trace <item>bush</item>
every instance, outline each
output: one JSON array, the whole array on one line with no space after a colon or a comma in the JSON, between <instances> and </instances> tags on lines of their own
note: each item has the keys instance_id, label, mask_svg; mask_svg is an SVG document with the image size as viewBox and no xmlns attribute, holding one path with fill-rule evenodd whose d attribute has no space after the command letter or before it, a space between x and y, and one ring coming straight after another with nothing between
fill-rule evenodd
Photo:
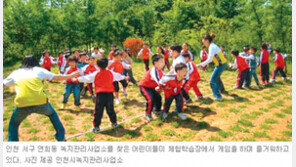
<instances>
[{"instance_id":1,"label":"bush","mask_svg":"<svg viewBox=\"0 0 296 167\"><path fill-rule=\"evenodd\" d=\"M130 50L130 54L134 56L138 55L137 54L140 50L141 49L144 42L144 41L138 38L128 38L124 41L123 45Z\"/></svg>"}]
</instances>

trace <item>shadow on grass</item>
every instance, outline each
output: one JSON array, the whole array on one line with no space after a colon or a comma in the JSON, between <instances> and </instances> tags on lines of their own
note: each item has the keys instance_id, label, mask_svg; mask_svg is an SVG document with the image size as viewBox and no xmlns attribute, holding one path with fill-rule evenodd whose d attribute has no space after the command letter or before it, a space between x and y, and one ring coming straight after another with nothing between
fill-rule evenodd
<instances>
[{"instance_id":1,"label":"shadow on grass","mask_svg":"<svg viewBox=\"0 0 296 167\"><path fill-rule=\"evenodd\" d=\"M202 104L208 104L208 105L213 103L214 102L213 99L212 99L209 97L204 97L206 98L199 99L198 102L200 102Z\"/></svg>"},{"instance_id":2,"label":"shadow on grass","mask_svg":"<svg viewBox=\"0 0 296 167\"><path fill-rule=\"evenodd\" d=\"M133 106L144 107L147 105L145 103L137 101L136 99L132 99L134 100L124 101L123 100L123 105L128 106L135 105Z\"/></svg>"},{"instance_id":3,"label":"shadow on grass","mask_svg":"<svg viewBox=\"0 0 296 167\"><path fill-rule=\"evenodd\" d=\"M231 101L240 102L244 102L249 101L249 99L244 97L241 97L236 94L233 93L228 95L234 98L230 100L226 99L225 98L224 102L233 102Z\"/></svg>"},{"instance_id":4,"label":"shadow on grass","mask_svg":"<svg viewBox=\"0 0 296 167\"><path fill-rule=\"evenodd\" d=\"M202 114L201 118L205 118L207 116L212 115L216 115L217 113L213 111L209 108L204 108L197 106L187 106L186 110L185 108L185 113L190 113L188 114L193 113L200 113Z\"/></svg>"},{"instance_id":5,"label":"shadow on grass","mask_svg":"<svg viewBox=\"0 0 296 167\"><path fill-rule=\"evenodd\" d=\"M101 133L101 134L111 136L118 138L124 137L124 135L126 139L130 139L140 137L142 133L140 132L142 128L143 127L148 123L146 122L145 122L135 129L132 130L126 129L122 126L121 125L117 128L111 128L106 130L102 132Z\"/></svg>"},{"instance_id":6,"label":"shadow on grass","mask_svg":"<svg viewBox=\"0 0 296 167\"><path fill-rule=\"evenodd\" d=\"M82 113L86 113L92 115L93 114L93 110L88 108L81 108L81 111L77 111L72 109L57 109L60 111L66 111L73 114L78 115Z\"/></svg>"},{"instance_id":7,"label":"shadow on grass","mask_svg":"<svg viewBox=\"0 0 296 167\"><path fill-rule=\"evenodd\" d=\"M217 127L212 126L208 123L204 121L200 122L192 119L191 118L187 118L187 120L181 120L178 116L174 114L170 114L170 115L166 121L164 122L177 122L179 125L179 127L186 128L196 131L199 131L204 129L210 131L210 132L214 132L221 131L221 129Z\"/></svg>"}]
</instances>

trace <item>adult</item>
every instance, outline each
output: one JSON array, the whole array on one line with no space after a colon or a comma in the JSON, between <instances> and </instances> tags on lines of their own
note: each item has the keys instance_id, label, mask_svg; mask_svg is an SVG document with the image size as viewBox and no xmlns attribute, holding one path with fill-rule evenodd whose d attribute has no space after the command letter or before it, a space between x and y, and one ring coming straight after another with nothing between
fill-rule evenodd
<instances>
[{"instance_id":1,"label":"adult","mask_svg":"<svg viewBox=\"0 0 296 167\"><path fill-rule=\"evenodd\" d=\"M14 110L9 123L8 134L8 141L18 141L18 130L19 126L24 119L31 114L34 113L40 114L48 116L54 127L56 131L55 138L59 141L65 141L65 130L56 112L49 102L44 90L43 80L51 80L60 81L70 79L78 76L78 73L74 73L70 75L58 75L50 72L40 67L37 60L34 56L26 56L23 61L21 68L18 69L12 72L3 82L3 87L14 85L16 92L16 96L14 100L15 106Z\"/></svg>"},{"instance_id":2,"label":"adult","mask_svg":"<svg viewBox=\"0 0 296 167\"><path fill-rule=\"evenodd\" d=\"M202 41L205 46L209 48L208 58L203 62L196 66L200 67L204 67L208 64L212 62L214 63L215 67L211 77L210 82L211 88L214 95L216 101L223 101L221 93L226 93L223 83L221 79L221 75L223 71L227 66L226 60L220 48L213 42L212 42L215 37L215 34L210 35L208 34L204 34L203 37Z\"/></svg>"}]
</instances>

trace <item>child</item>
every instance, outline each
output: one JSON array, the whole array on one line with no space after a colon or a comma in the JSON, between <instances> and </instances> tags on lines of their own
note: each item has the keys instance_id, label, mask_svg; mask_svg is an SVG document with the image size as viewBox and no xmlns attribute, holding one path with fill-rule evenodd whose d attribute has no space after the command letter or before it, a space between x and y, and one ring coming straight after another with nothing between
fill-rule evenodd
<instances>
[{"instance_id":1,"label":"child","mask_svg":"<svg viewBox=\"0 0 296 167\"><path fill-rule=\"evenodd\" d=\"M80 104L81 106L80 99L80 95L79 82L72 79L68 79L67 81L66 79L66 85L64 93L64 95L62 103L63 103L62 109L65 109L68 101L68 99L71 93L73 92L74 98L75 109L76 111L80 111ZM83 75L83 72L77 66L78 61L76 57L74 56L70 56L69 59L69 67L65 70L65 74L69 75L78 71L80 72L80 75Z\"/></svg>"},{"instance_id":2,"label":"child","mask_svg":"<svg viewBox=\"0 0 296 167\"><path fill-rule=\"evenodd\" d=\"M73 51L73 55L76 57L79 62L80 60L80 56L79 49L78 51L77 49Z\"/></svg>"},{"instance_id":3,"label":"child","mask_svg":"<svg viewBox=\"0 0 296 167\"><path fill-rule=\"evenodd\" d=\"M80 59L77 66L78 68L82 68L88 64L87 61L88 57L87 57L86 53L81 53L80 55Z\"/></svg>"},{"instance_id":4,"label":"child","mask_svg":"<svg viewBox=\"0 0 296 167\"><path fill-rule=\"evenodd\" d=\"M253 47L250 47L249 51L249 55L246 57L245 58L247 61L249 65L250 69L250 84L251 82L252 77L254 77L254 79L258 87L260 87L260 85L256 72L257 62L257 58L255 54L257 50L256 48L252 46Z\"/></svg>"},{"instance_id":5,"label":"child","mask_svg":"<svg viewBox=\"0 0 296 167\"><path fill-rule=\"evenodd\" d=\"M106 107L107 113L109 117L113 127L118 127L116 114L114 110L114 94L113 96L114 89L113 82L127 79L129 78L109 70L107 70L108 62L107 58L99 58L97 62L99 69L99 71L77 78L78 82L94 83L95 90L96 96L96 102L94 114L93 129L92 129L94 133L99 133L100 131L100 126L103 115L104 108Z\"/></svg>"},{"instance_id":6,"label":"child","mask_svg":"<svg viewBox=\"0 0 296 167\"><path fill-rule=\"evenodd\" d=\"M94 51L91 56L92 57L96 59L98 59L100 57L99 48L98 47L94 47Z\"/></svg>"},{"instance_id":7,"label":"child","mask_svg":"<svg viewBox=\"0 0 296 167\"><path fill-rule=\"evenodd\" d=\"M131 66L132 68L133 61L130 54L128 49L123 49L122 59L122 63L123 62ZM123 75L127 76L127 74L129 75L130 79L131 82L135 85L137 85L137 82L133 76L133 72L131 67L128 71L128 69L124 69L123 74Z\"/></svg>"},{"instance_id":8,"label":"child","mask_svg":"<svg viewBox=\"0 0 296 167\"><path fill-rule=\"evenodd\" d=\"M194 56L193 55L188 48L188 44L186 43L185 42L182 46L181 56L182 55L186 53L190 54L190 57L191 61L194 61Z\"/></svg>"},{"instance_id":9,"label":"child","mask_svg":"<svg viewBox=\"0 0 296 167\"><path fill-rule=\"evenodd\" d=\"M64 73L67 67L69 67L69 61L70 53L68 53L64 55L64 59L63 63L61 67L61 74L65 74Z\"/></svg>"},{"instance_id":10,"label":"child","mask_svg":"<svg viewBox=\"0 0 296 167\"><path fill-rule=\"evenodd\" d=\"M267 44L263 43L261 46L261 53L259 62L260 68L260 74L262 79L262 83L265 85L268 84L269 78L269 58L270 52L267 51Z\"/></svg>"},{"instance_id":11,"label":"child","mask_svg":"<svg viewBox=\"0 0 296 167\"><path fill-rule=\"evenodd\" d=\"M109 60L113 60L114 52L116 50L116 46L117 45L113 44L111 46L111 51L109 53Z\"/></svg>"},{"instance_id":12,"label":"child","mask_svg":"<svg viewBox=\"0 0 296 167\"><path fill-rule=\"evenodd\" d=\"M163 119L166 119L168 117L168 113L172 102L175 98L176 105L176 109L178 113L178 115L182 120L186 120L187 119L186 115L183 114L184 110L183 108L184 104L184 102L181 90L185 82L184 81L185 78L187 74L187 68L186 64L182 63L178 64L175 67L176 74L170 75L166 75L161 78L159 83L160 83L163 88L165 96L165 100L163 112L163 116L162 114Z\"/></svg>"},{"instance_id":13,"label":"child","mask_svg":"<svg viewBox=\"0 0 296 167\"><path fill-rule=\"evenodd\" d=\"M197 68L194 62L192 61L190 61L190 55L188 53L184 53L183 56L187 64L186 64L188 68L189 79L186 83L184 87L184 91L185 90L187 94L192 87L194 91L197 98L202 98L202 95L198 87L197 86L198 81L200 81L200 76L198 72Z\"/></svg>"},{"instance_id":14,"label":"child","mask_svg":"<svg viewBox=\"0 0 296 167\"><path fill-rule=\"evenodd\" d=\"M143 47L139 52L137 57L142 56L142 59L145 65L145 70L148 71L149 69L149 55L154 55L148 47L148 45L149 44L145 43L144 42Z\"/></svg>"},{"instance_id":15,"label":"child","mask_svg":"<svg viewBox=\"0 0 296 167\"><path fill-rule=\"evenodd\" d=\"M168 73L172 74L176 74L175 67L178 64L182 63L186 64L186 62L184 58L180 53L182 48L181 47L178 43L174 43L171 47L172 55L173 62L172 64L171 71ZM184 89L182 87L182 94L185 99L187 104L192 103L192 100L191 99ZM189 79L189 75L187 73L186 80L188 80Z\"/></svg>"},{"instance_id":16,"label":"child","mask_svg":"<svg viewBox=\"0 0 296 167\"><path fill-rule=\"evenodd\" d=\"M60 73L62 73L61 67L62 67L64 61L66 61L62 51L60 53L59 51L58 58L58 64Z\"/></svg>"},{"instance_id":17,"label":"child","mask_svg":"<svg viewBox=\"0 0 296 167\"><path fill-rule=\"evenodd\" d=\"M46 49L45 51L44 49L43 54L40 60L40 64L41 66L49 71L51 71L51 68L52 64L56 64L56 63L51 56L50 56L48 51Z\"/></svg>"},{"instance_id":18,"label":"child","mask_svg":"<svg viewBox=\"0 0 296 167\"><path fill-rule=\"evenodd\" d=\"M232 67L233 68L237 68L239 72L237 79L237 84L235 88L238 89L242 89L242 87L245 81L245 86L246 88L250 88L250 81L249 66L246 62L245 58L239 56L239 52L238 50L234 50L232 51L232 55L235 59L234 64Z\"/></svg>"},{"instance_id":19,"label":"child","mask_svg":"<svg viewBox=\"0 0 296 167\"><path fill-rule=\"evenodd\" d=\"M82 68L82 70L84 73L86 75L94 73L94 72L99 70L100 69L96 66L98 65L95 65L95 58L93 57L91 57L88 61L89 64ZM83 89L87 89L91 95L92 99L95 100L95 96L93 90L93 84L91 83L87 83L87 86Z\"/></svg>"},{"instance_id":20,"label":"child","mask_svg":"<svg viewBox=\"0 0 296 167\"><path fill-rule=\"evenodd\" d=\"M286 78L287 80L286 75L283 70L285 67L285 63L284 58L280 52L281 50L278 48L277 48L272 52L276 55L273 58L274 63L275 61L275 69L273 71L272 76L272 80L271 78L270 82L274 82L275 80L276 74L277 76L278 71L280 72L283 79L286 80Z\"/></svg>"},{"instance_id":21,"label":"child","mask_svg":"<svg viewBox=\"0 0 296 167\"><path fill-rule=\"evenodd\" d=\"M170 69L170 65L169 58L171 55L169 48L168 50L168 45L164 45L164 55L165 65L166 65L168 69Z\"/></svg>"},{"instance_id":22,"label":"child","mask_svg":"<svg viewBox=\"0 0 296 167\"><path fill-rule=\"evenodd\" d=\"M203 45L201 49L200 56L201 62L205 62L203 61L207 60L207 56L208 58L206 50L206 46ZM203 66L205 67L202 67L202 70L205 71L207 66Z\"/></svg>"},{"instance_id":23,"label":"child","mask_svg":"<svg viewBox=\"0 0 296 167\"><path fill-rule=\"evenodd\" d=\"M148 121L152 121L153 119L151 115L151 111L152 111L154 106L155 113L160 113L162 102L161 96L159 92L160 91L159 86L159 80L162 78L163 74L162 68L164 67L164 60L162 55L157 55L157 54L152 56L152 61L153 65L152 69L148 71L145 75L140 81L139 83L140 89L141 94L145 97L146 101L146 118Z\"/></svg>"},{"instance_id":24,"label":"child","mask_svg":"<svg viewBox=\"0 0 296 167\"><path fill-rule=\"evenodd\" d=\"M130 65L124 64L126 63L121 62L122 54L122 52L120 50L116 49L115 51L114 49L113 61L110 61L110 64L108 68L114 72L116 72L120 74L123 74L123 70L126 69L130 69ZM119 98L119 83L117 82L119 81L114 81L115 95L115 104L118 105L120 103ZM126 90L128 84L126 80L122 80L120 81L119 82L122 84L123 88L123 93L127 98L128 94Z\"/></svg>"}]
</instances>

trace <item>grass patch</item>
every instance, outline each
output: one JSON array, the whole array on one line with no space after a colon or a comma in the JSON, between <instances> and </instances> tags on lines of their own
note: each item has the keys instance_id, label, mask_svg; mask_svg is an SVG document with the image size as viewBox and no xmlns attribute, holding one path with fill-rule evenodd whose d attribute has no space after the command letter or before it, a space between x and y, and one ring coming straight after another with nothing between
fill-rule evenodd
<instances>
[{"instance_id":1,"label":"grass patch","mask_svg":"<svg viewBox=\"0 0 296 167\"><path fill-rule=\"evenodd\" d=\"M236 114L240 111L239 110L235 108L230 108L229 111Z\"/></svg>"},{"instance_id":2,"label":"grass patch","mask_svg":"<svg viewBox=\"0 0 296 167\"><path fill-rule=\"evenodd\" d=\"M210 136L209 139L211 141L222 141L221 138L220 138L216 136Z\"/></svg>"},{"instance_id":3,"label":"grass patch","mask_svg":"<svg viewBox=\"0 0 296 167\"><path fill-rule=\"evenodd\" d=\"M74 117L71 115L65 115L61 117L63 118L62 119L66 121L73 120L74 120Z\"/></svg>"},{"instance_id":4,"label":"grass patch","mask_svg":"<svg viewBox=\"0 0 296 167\"><path fill-rule=\"evenodd\" d=\"M291 137L292 137L292 132L290 131L284 131L282 132L284 136Z\"/></svg>"},{"instance_id":5,"label":"grass patch","mask_svg":"<svg viewBox=\"0 0 296 167\"><path fill-rule=\"evenodd\" d=\"M176 134L176 132L170 129L164 129L166 130L162 130L161 134L162 132L162 135L169 136L175 136Z\"/></svg>"},{"instance_id":6,"label":"grass patch","mask_svg":"<svg viewBox=\"0 0 296 167\"><path fill-rule=\"evenodd\" d=\"M249 132L249 130L245 128L243 128L238 125L234 125L230 127L230 130L236 132L250 133Z\"/></svg>"},{"instance_id":7,"label":"grass patch","mask_svg":"<svg viewBox=\"0 0 296 167\"><path fill-rule=\"evenodd\" d=\"M253 127L254 126L252 122L248 120L244 119L240 119L239 121L238 119L238 123L244 126L249 127Z\"/></svg>"},{"instance_id":8,"label":"grass patch","mask_svg":"<svg viewBox=\"0 0 296 167\"><path fill-rule=\"evenodd\" d=\"M268 132L262 131L264 132L259 131L255 131L254 133L253 131L253 137L258 138L269 138L268 134L266 133Z\"/></svg>"},{"instance_id":9,"label":"grass patch","mask_svg":"<svg viewBox=\"0 0 296 167\"><path fill-rule=\"evenodd\" d=\"M270 118L266 118L264 122L264 123L269 124L277 124L279 122L277 120Z\"/></svg>"},{"instance_id":10,"label":"grass patch","mask_svg":"<svg viewBox=\"0 0 296 167\"><path fill-rule=\"evenodd\" d=\"M153 133L146 133L144 136L144 140L147 141L158 141L159 139L157 134Z\"/></svg>"},{"instance_id":11,"label":"grass patch","mask_svg":"<svg viewBox=\"0 0 296 167\"><path fill-rule=\"evenodd\" d=\"M232 135L232 133L227 131L219 131L218 134L224 138L226 138Z\"/></svg>"},{"instance_id":12,"label":"grass patch","mask_svg":"<svg viewBox=\"0 0 296 167\"><path fill-rule=\"evenodd\" d=\"M95 141L95 134L91 132L90 133L86 133L85 136L86 141Z\"/></svg>"},{"instance_id":13,"label":"grass patch","mask_svg":"<svg viewBox=\"0 0 296 167\"><path fill-rule=\"evenodd\" d=\"M142 129L146 132L151 131L153 128L151 126L145 125L145 127L144 125Z\"/></svg>"},{"instance_id":14,"label":"grass patch","mask_svg":"<svg viewBox=\"0 0 296 167\"><path fill-rule=\"evenodd\" d=\"M159 127L163 125L163 121L160 119L156 119L150 122L150 123L152 126Z\"/></svg>"},{"instance_id":15,"label":"grass patch","mask_svg":"<svg viewBox=\"0 0 296 167\"><path fill-rule=\"evenodd\" d=\"M30 134L35 134L39 132L41 130L36 128L35 128L31 128L26 132Z\"/></svg>"},{"instance_id":16,"label":"grass patch","mask_svg":"<svg viewBox=\"0 0 296 167\"><path fill-rule=\"evenodd\" d=\"M274 113L274 116L281 118L284 118L285 116L285 114L281 113Z\"/></svg>"},{"instance_id":17,"label":"grass patch","mask_svg":"<svg viewBox=\"0 0 296 167\"><path fill-rule=\"evenodd\" d=\"M271 125L264 123L263 122L260 126L260 128L264 130L268 130L271 129Z\"/></svg>"}]
</instances>

